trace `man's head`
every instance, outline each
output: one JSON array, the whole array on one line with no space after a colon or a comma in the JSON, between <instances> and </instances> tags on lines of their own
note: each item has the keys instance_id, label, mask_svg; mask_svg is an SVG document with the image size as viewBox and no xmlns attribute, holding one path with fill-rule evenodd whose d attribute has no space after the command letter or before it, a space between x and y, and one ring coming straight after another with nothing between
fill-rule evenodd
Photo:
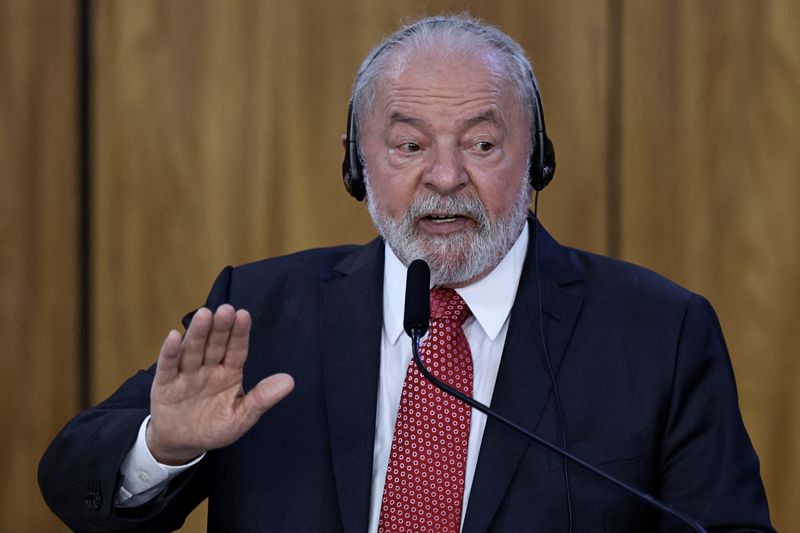
<instances>
[{"instance_id":1,"label":"man's head","mask_svg":"<svg viewBox=\"0 0 800 533\"><path fill-rule=\"evenodd\" d=\"M466 17L439 17L422 20L396 32L375 49L365 61L353 87L354 118L358 128L358 141L364 168L368 208L378 230L403 264L421 257L430 264L434 283L452 286L464 285L485 276L503 259L524 226L530 200L528 173L532 143L534 93L529 64L521 48L498 30Z\"/></svg>"}]
</instances>

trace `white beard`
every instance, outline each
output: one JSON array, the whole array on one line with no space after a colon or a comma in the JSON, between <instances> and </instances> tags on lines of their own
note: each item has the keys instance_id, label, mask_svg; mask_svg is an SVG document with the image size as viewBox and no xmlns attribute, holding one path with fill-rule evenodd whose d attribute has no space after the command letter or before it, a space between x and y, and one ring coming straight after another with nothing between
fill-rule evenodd
<instances>
[{"instance_id":1,"label":"white beard","mask_svg":"<svg viewBox=\"0 0 800 533\"><path fill-rule=\"evenodd\" d=\"M367 197L367 206L375 227L402 263L407 267L414 259L424 259L431 269L431 283L436 286L459 286L483 276L495 268L511 248L525 224L530 204L530 189L527 172L521 181L519 191L511 208L494 223L489 220L484 204L474 195L464 196L431 194L414 198L402 219L398 221L380 212L379 204L374 194L366 168L364 172ZM430 235L417 231L414 226L416 220L436 213L454 213L471 219L476 223L464 231L448 235Z\"/></svg>"}]
</instances>

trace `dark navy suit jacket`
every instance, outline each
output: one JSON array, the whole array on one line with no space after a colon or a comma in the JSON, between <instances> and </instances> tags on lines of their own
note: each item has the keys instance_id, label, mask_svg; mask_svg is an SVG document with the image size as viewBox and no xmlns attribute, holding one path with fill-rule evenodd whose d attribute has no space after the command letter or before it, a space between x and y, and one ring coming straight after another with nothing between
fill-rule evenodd
<instances>
[{"instance_id":1,"label":"dark navy suit jacket","mask_svg":"<svg viewBox=\"0 0 800 533\"><path fill-rule=\"evenodd\" d=\"M209 497L209 531L366 531L369 509L382 321L383 243L378 239L366 245L315 250L222 270L205 304L213 309L225 302L250 311L253 319L250 350L243 377L246 390L272 372L289 372L297 388L233 446L210 452L199 465L177 478L157 501L133 510L114 508L120 465L148 411L153 369L139 372L103 403L78 415L62 430L42 459L39 475L43 495L53 511L75 530L169 530L178 527L197 502ZM491 406L503 415L557 443L561 437L538 327L539 307L533 244L538 240L544 332L562 401L569 451L681 509L715 531L772 531L757 459L741 420L731 366L717 319L707 301L642 268L558 245L540 226L531 242L514 305ZM490 419L486 426L463 529L465 533L489 531L567 532L567 515L562 459ZM656 512L595 476L569 465L575 532L687 531L686 527Z\"/></svg>"}]
</instances>

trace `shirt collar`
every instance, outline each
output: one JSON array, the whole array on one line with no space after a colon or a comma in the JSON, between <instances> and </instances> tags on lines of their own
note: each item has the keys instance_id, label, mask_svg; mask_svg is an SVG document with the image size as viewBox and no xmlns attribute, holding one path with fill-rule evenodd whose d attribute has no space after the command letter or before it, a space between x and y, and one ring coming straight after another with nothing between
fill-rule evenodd
<instances>
[{"instance_id":1,"label":"shirt collar","mask_svg":"<svg viewBox=\"0 0 800 533\"><path fill-rule=\"evenodd\" d=\"M455 290L468 305L473 315L490 340L494 340L502 328L511 310L516 294L528 245L528 226L526 225L513 246L496 268L482 279L470 285ZM384 331L389 341L395 345L403 331L403 322L405 298L405 287L407 270L388 245L385 248L383 303Z\"/></svg>"}]
</instances>

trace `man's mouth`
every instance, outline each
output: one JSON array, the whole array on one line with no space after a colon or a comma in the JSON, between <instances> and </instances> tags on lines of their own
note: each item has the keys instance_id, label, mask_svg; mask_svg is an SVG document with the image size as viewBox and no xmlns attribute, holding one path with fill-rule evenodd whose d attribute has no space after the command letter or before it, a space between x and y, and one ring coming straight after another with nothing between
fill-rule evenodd
<instances>
[{"instance_id":1,"label":"man's mouth","mask_svg":"<svg viewBox=\"0 0 800 533\"><path fill-rule=\"evenodd\" d=\"M468 231L474 224L474 220L465 214L451 213L433 213L423 216L417 220L417 228L424 233L432 235L448 235Z\"/></svg>"},{"instance_id":2,"label":"man's mouth","mask_svg":"<svg viewBox=\"0 0 800 533\"><path fill-rule=\"evenodd\" d=\"M432 214L425 217L435 223L440 224L445 223L452 222L460 218L464 218L460 215L452 214Z\"/></svg>"}]
</instances>

